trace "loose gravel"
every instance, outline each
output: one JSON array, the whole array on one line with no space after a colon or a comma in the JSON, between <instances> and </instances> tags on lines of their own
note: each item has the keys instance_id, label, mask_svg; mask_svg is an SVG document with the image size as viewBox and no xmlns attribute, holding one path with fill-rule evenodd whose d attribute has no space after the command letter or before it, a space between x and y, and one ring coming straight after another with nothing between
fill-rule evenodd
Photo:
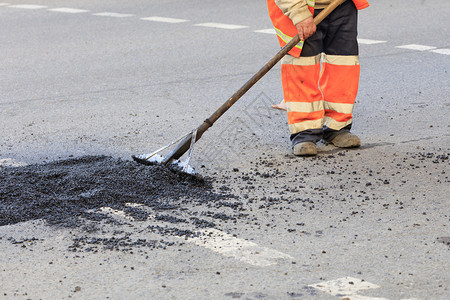
<instances>
[{"instance_id":1,"label":"loose gravel","mask_svg":"<svg viewBox=\"0 0 450 300\"><path fill-rule=\"evenodd\" d=\"M0 167L0 226L39 219L45 220L48 224L69 227L79 227L84 225L87 220L98 222L108 220L112 222L116 222L110 215L102 213L101 208L107 207L116 210L124 211L130 216L138 220L145 220L149 215L149 211L140 209L138 205L144 205L156 215L156 219L163 220L173 223L189 223L198 224L201 228L205 224L212 226L209 222L196 218L192 220L173 216L168 213L184 211L186 207L219 202L228 199L233 196L219 194L212 191L212 186L210 180L176 171L160 165L142 166L131 161L116 159L104 156L87 156L83 157L42 164L38 164L19 167Z\"/></svg>"}]
</instances>

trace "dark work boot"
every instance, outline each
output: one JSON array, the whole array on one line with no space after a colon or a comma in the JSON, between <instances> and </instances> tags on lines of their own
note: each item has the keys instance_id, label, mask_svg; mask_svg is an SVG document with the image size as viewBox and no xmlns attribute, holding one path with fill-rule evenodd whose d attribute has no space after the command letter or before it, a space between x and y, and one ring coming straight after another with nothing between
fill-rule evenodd
<instances>
[{"instance_id":1,"label":"dark work boot","mask_svg":"<svg viewBox=\"0 0 450 300\"><path fill-rule=\"evenodd\" d=\"M294 155L301 156L313 156L317 154L317 150L316 143L322 138L323 134L323 129L310 129L294 134L292 134L290 138L293 146L293 151Z\"/></svg>"},{"instance_id":2,"label":"dark work boot","mask_svg":"<svg viewBox=\"0 0 450 300\"><path fill-rule=\"evenodd\" d=\"M348 131L346 131L339 134L330 141L328 142L330 143L337 147L344 148L353 148L360 147L361 143L359 137L354 134L353 134Z\"/></svg>"},{"instance_id":3,"label":"dark work boot","mask_svg":"<svg viewBox=\"0 0 450 300\"><path fill-rule=\"evenodd\" d=\"M313 142L301 142L294 145L293 150L294 155L299 156L313 156L317 154L317 148L315 143Z\"/></svg>"},{"instance_id":4,"label":"dark work boot","mask_svg":"<svg viewBox=\"0 0 450 300\"><path fill-rule=\"evenodd\" d=\"M328 128L324 128L324 134L323 138L326 143L331 144L337 147L344 148L355 148L360 146L361 144L359 137L349 132L353 124L350 124L345 127L339 130L335 130Z\"/></svg>"}]
</instances>

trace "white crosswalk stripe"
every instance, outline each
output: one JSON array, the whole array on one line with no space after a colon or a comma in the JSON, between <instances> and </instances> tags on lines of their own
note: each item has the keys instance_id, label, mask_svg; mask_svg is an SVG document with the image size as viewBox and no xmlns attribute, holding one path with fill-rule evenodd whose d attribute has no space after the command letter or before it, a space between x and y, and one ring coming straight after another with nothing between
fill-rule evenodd
<instances>
[{"instance_id":1,"label":"white crosswalk stripe","mask_svg":"<svg viewBox=\"0 0 450 300\"><path fill-rule=\"evenodd\" d=\"M0 167L17 167L26 166L27 164L28 163L18 161L14 159L10 158L2 158L4 159L0 159Z\"/></svg>"},{"instance_id":2,"label":"white crosswalk stripe","mask_svg":"<svg viewBox=\"0 0 450 300\"><path fill-rule=\"evenodd\" d=\"M365 39L359 38L357 39L359 44L366 44L370 45L375 44L387 43L387 41L383 41L377 40Z\"/></svg>"},{"instance_id":3,"label":"white crosswalk stripe","mask_svg":"<svg viewBox=\"0 0 450 300\"><path fill-rule=\"evenodd\" d=\"M431 52L440 54L449 55L450 55L450 49L437 49L435 50L431 50Z\"/></svg>"},{"instance_id":4,"label":"white crosswalk stripe","mask_svg":"<svg viewBox=\"0 0 450 300\"><path fill-rule=\"evenodd\" d=\"M357 300L357 299L362 300L386 300L385 298L371 297L363 296L358 294L358 292L371 289L376 289L381 288L377 285L360 279L349 277L345 277L339 279L323 282L311 285L309 286L316 289L334 296L344 297L348 299Z\"/></svg>"},{"instance_id":5,"label":"white crosswalk stripe","mask_svg":"<svg viewBox=\"0 0 450 300\"><path fill-rule=\"evenodd\" d=\"M257 33L272 34L276 34L276 31L272 28L268 29L258 30L253 31Z\"/></svg>"},{"instance_id":6,"label":"white crosswalk stripe","mask_svg":"<svg viewBox=\"0 0 450 300\"><path fill-rule=\"evenodd\" d=\"M113 12L103 12L101 13L95 13L92 15L98 16L113 17L120 18L136 16L132 14L115 13Z\"/></svg>"},{"instance_id":7,"label":"white crosswalk stripe","mask_svg":"<svg viewBox=\"0 0 450 300\"><path fill-rule=\"evenodd\" d=\"M153 17L149 17L141 18L141 20L157 22L170 23L180 23L187 22L189 21L184 19L170 18L154 16L151 16Z\"/></svg>"},{"instance_id":8,"label":"white crosswalk stripe","mask_svg":"<svg viewBox=\"0 0 450 300\"><path fill-rule=\"evenodd\" d=\"M50 11L54 12L69 13L74 14L81 13L85 13L90 11L88 10L72 8L55 8L53 9L47 9Z\"/></svg>"},{"instance_id":9,"label":"white crosswalk stripe","mask_svg":"<svg viewBox=\"0 0 450 300\"><path fill-rule=\"evenodd\" d=\"M423 45L413 44L410 44L406 45L396 46L396 48L405 49L420 51L425 51L429 50L436 49L436 47Z\"/></svg>"},{"instance_id":10,"label":"white crosswalk stripe","mask_svg":"<svg viewBox=\"0 0 450 300\"><path fill-rule=\"evenodd\" d=\"M219 230L210 228L212 229L200 230L201 236L187 239L186 241L208 249L227 257L231 257L238 260L252 265L264 267L277 264L278 260L290 260L295 259L289 255L276 250L260 246L253 242L238 238Z\"/></svg>"},{"instance_id":11,"label":"white crosswalk stripe","mask_svg":"<svg viewBox=\"0 0 450 300\"><path fill-rule=\"evenodd\" d=\"M40 9L45 8L48 6L36 5L26 4L23 4L19 5L10 5L8 6L12 8L29 9Z\"/></svg>"},{"instance_id":12,"label":"white crosswalk stripe","mask_svg":"<svg viewBox=\"0 0 450 300\"><path fill-rule=\"evenodd\" d=\"M227 24L219 23L215 23L209 22L211 23L203 23L195 24L195 26L209 27L213 28L226 29L234 30L235 29L239 29L248 28L248 26L241 25Z\"/></svg>"}]
</instances>

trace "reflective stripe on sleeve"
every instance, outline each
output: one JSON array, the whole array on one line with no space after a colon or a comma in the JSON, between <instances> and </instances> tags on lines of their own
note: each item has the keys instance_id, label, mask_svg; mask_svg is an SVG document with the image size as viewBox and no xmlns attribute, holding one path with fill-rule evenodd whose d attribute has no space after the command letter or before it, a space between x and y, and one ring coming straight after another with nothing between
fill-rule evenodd
<instances>
[{"instance_id":1,"label":"reflective stripe on sleeve","mask_svg":"<svg viewBox=\"0 0 450 300\"><path fill-rule=\"evenodd\" d=\"M315 0L306 0L308 6L310 7L314 7L315 5Z\"/></svg>"},{"instance_id":2,"label":"reflective stripe on sleeve","mask_svg":"<svg viewBox=\"0 0 450 300\"><path fill-rule=\"evenodd\" d=\"M275 27L274 28L278 37L286 44L290 42L293 37L290 36L285 34L279 29ZM303 47L304 41L300 41L295 47L296 49L297 47L300 51Z\"/></svg>"}]
</instances>

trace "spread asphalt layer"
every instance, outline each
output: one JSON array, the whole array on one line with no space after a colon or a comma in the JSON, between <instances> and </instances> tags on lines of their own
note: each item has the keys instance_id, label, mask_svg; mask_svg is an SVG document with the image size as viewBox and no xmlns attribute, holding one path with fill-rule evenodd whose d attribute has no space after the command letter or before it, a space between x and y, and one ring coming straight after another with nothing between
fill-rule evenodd
<instances>
[{"instance_id":1,"label":"spread asphalt layer","mask_svg":"<svg viewBox=\"0 0 450 300\"><path fill-rule=\"evenodd\" d=\"M149 217L149 213L138 208L139 204L151 208L156 215L156 219L174 222L194 223L200 227L204 224L214 227L213 223L192 217L195 221L166 216L166 212L185 210L185 206L216 204L232 196L222 195L212 192L211 184L200 177L186 174L161 165L141 166L134 162L103 156L86 156L84 157L26 166L0 168L0 180L3 184L0 188L0 226L9 225L43 218L49 225L57 225L67 227L78 227L83 225L86 220L95 221L113 220L100 210L106 207L117 210L123 210L136 220L144 220Z\"/></svg>"}]
</instances>

